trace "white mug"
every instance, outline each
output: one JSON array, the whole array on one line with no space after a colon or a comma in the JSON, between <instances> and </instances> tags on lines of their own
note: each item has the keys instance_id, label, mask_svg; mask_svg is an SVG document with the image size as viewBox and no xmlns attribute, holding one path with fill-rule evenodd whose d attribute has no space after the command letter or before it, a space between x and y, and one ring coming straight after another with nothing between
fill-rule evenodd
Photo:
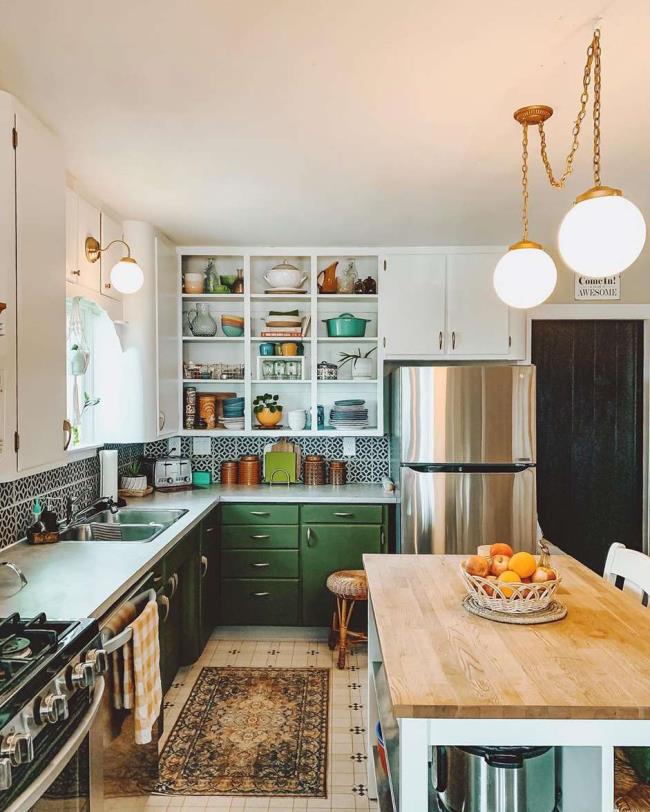
<instances>
[{"instance_id":1,"label":"white mug","mask_svg":"<svg viewBox=\"0 0 650 812\"><path fill-rule=\"evenodd\" d=\"M289 426L292 430L297 431L304 430L306 423L306 413L304 409L299 410L293 410L288 413L288 418Z\"/></svg>"}]
</instances>

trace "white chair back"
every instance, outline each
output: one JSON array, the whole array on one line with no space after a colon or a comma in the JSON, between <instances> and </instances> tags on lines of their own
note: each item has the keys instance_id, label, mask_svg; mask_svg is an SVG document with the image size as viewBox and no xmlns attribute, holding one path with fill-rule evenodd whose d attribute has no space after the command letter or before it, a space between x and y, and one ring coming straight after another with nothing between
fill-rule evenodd
<instances>
[{"instance_id":1,"label":"white chair back","mask_svg":"<svg viewBox=\"0 0 650 812\"><path fill-rule=\"evenodd\" d=\"M628 549L622 543L613 543L610 547L605 565L604 577L616 586L619 578L623 580L622 589L638 596L644 604L648 606L648 599L650 595L650 557L640 552Z\"/></svg>"}]
</instances>

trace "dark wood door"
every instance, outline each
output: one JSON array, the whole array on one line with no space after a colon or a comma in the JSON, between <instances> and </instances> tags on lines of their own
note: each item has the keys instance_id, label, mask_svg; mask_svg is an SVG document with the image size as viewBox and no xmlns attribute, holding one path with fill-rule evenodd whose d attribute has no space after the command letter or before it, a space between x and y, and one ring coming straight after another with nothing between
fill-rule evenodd
<instances>
[{"instance_id":1,"label":"dark wood door","mask_svg":"<svg viewBox=\"0 0 650 812\"><path fill-rule=\"evenodd\" d=\"M556 321L535 320L532 324L532 361L537 367L537 443L539 520L546 537L595 571L602 573L609 545L616 540L639 551L642 547L643 461L643 325L642 321L596 320Z\"/></svg>"}]
</instances>

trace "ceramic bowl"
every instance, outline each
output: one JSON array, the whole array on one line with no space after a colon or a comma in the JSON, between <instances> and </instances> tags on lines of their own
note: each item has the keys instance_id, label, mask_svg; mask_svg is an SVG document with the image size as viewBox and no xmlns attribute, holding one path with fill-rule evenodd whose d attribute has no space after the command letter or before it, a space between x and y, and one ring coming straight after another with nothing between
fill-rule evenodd
<instances>
[{"instance_id":1,"label":"ceramic bowl","mask_svg":"<svg viewBox=\"0 0 650 812\"><path fill-rule=\"evenodd\" d=\"M223 332L226 337L239 337L243 336L244 332L244 327L238 327L233 325L227 324L222 324L222 328Z\"/></svg>"}]
</instances>

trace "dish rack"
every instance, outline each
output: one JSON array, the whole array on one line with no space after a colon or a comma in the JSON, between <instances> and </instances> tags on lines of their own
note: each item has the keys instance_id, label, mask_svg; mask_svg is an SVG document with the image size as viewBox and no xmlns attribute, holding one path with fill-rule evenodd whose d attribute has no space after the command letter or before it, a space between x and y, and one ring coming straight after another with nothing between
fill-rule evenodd
<instances>
[{"instance_id":1,"label":"dish rack","mask_svg":"<svg viewBox=\"0 0 650 812\"><path fill-rule=\"evenodd\" d=\"M460 567L460 573L467 591L479 605L492 610L512 614L524 614L536 612L546 609L553 599L561 579L556 569L556 579L540 583L524 583L491 581L486 578L469 574L461 562Z\"/></svg>"}]
</instances>

